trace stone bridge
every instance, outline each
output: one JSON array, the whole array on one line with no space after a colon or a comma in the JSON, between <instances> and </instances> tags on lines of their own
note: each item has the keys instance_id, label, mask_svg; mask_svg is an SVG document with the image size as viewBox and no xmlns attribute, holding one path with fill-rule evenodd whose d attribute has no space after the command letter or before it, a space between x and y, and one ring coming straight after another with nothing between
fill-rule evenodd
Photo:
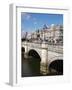
<instances>
[{"instance_id":1,"label":"stone bridge","mask_svg":"<svg viewBox=\"0 0 72 90\"><path fill-rule=\"evenodd\" d=\"M48 73L49 65L50 67L51 63L57 60L63 60L63 49L61 45L48 45L48 44L44 42L40 43L34 42L25 42L27 41L21 43L21 47L24 48L24 54L27 56L28 53L33 50L33 51L37 52L37 53L39 56L41 60L40 65L40 72L44 74Z\"/></svg>"}]
</instances>

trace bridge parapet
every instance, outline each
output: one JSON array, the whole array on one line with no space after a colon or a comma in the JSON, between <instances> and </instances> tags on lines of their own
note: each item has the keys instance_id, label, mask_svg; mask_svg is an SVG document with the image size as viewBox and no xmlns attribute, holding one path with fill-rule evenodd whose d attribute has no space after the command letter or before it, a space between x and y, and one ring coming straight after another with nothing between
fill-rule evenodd
<instances>
[{"instance_id":1,"label":"bridge parapet","mask_svg":"<svg viewBox=\"0 0 72 90\"><path fill-rule=\"evenodd\" d=\"M48 45L48 51L53 51L54 52L63 54L63 46L59 45Z\"/></svg>"},{"instance_id":2,"label":"bridge parapet","mask_svg":"<svg viewBox=\"0 0 72 90\"><path fill-rule=\"evenodd\" d=\"M46 49L49 51L50 51L63 54L63 46L61 45L50 45L46 43L42 42L44 43L31 42L22 42L22 47L23 45L26 46L33 47L33 48Z\"/></svg>"},{"instance_id":3,"label":"bridge parapet","mask_svg":"<svg viewBox=\"0 0 72 90\"><path fill-rule=\"evenodd\" d=\"M41 48L39 49L45 48L43 49L47 48L46 49L48 48L48 44L42 43L29 42L22 42L22 45L31 47L36 48Z\"/></svg>"}]
</instances>

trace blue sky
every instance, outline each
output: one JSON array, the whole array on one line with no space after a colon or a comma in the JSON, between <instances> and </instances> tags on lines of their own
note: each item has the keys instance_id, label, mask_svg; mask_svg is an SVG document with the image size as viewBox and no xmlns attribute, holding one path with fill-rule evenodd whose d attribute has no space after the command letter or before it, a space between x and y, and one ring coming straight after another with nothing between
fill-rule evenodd
<instances>
[{"instance_id":1,"label":"blue sky","mask_svg":"<svg viewBox=\"0 0 72 90\"><path fill-rule=\"evenodd\" d=\"M63 25L63 15L61 14L50 14L46 13L48 14L40 13L26 13L22 12L21 15L21 31L30 32L34 31L38 29L43 28L44 23L45 24L48 26L50 26L52 24L57 24L55 25L59 24Z\"/></svg>"}]
</instances>

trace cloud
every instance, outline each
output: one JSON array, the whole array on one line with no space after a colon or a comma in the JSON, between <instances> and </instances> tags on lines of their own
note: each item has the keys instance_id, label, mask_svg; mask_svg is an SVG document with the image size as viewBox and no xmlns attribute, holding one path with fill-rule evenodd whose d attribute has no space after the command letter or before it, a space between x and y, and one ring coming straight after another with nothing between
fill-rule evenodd
<instances>
[{"instance_id":1,"label":"cloud","mask_svg":"<svg viewBox=\"0 0 72 90\"><path fill-rule=\"evenodd\" d=\"M37 22L35 20L34 25L37 25Z\"/></svg>"},{"instance_id":2,"label":"cloud","mask_svg":"<svg viewBox=\"0 0 72 90\"><path fill-rule=\"evenodd\" d=\"M31 17L31 15L29 14L26 15L26 20L29 20Z\"/></svg>"},{"instance_id":3,"label":"cloud","mask_svg":"<svg viewBox=\"0 0 72 90\"><path fill-rule=\"evenodd\" d=\"M27 13L23 13L25 12L21 13L22 19L30 20L29 19L31 18L31 14Z\"/></svg>"},{"instance_id":4,"label":"cloud","mask_svg":"<svg viewBox=\"0 0 72 90\"><path fill-rule=\"evenodd\" d=\"M34 21L36 21L36 18L33 18Z\"/></svg>"}]
</instances>

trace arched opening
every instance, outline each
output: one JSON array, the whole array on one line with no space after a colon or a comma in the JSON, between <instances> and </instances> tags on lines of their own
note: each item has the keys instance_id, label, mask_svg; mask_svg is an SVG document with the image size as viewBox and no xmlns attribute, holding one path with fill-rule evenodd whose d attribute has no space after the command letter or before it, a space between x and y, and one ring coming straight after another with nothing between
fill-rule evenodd
<instances>
[{"instance_id":1,"label":"arched opening","mask_svg":"<svg viewBox=\"0 0 72 90\"><path fill-rule=\"evenodd\" d=\"M22 52L25 52L25 48L23 46L21 49Z\"/></svg>"},{"instance_id":2,"label":"arched opening","mask_svg":"<svg viewBox=\"0 0 72 90\"><path fill-rule=\"evenodd\" d=\"M52 64L49 65L49 69L51 73L52 74L59 75L63 75L63 60L56 60L50 63Z\"/></svg>"},{"instance_id":3,"label":"arched opening","mask_svg":"<svg viewBox=\"0 0 72 90\"><path fill-rule=\"evenodd\" d=\"M41 59L39 55L36 51L32 49L32 51L31 49L28 53L29 58L30 56L29 61L29 65L31 69L32 73L32 75L36 76L39 75L40 75L40 63Z\"/></svg>"}]
</instances>

